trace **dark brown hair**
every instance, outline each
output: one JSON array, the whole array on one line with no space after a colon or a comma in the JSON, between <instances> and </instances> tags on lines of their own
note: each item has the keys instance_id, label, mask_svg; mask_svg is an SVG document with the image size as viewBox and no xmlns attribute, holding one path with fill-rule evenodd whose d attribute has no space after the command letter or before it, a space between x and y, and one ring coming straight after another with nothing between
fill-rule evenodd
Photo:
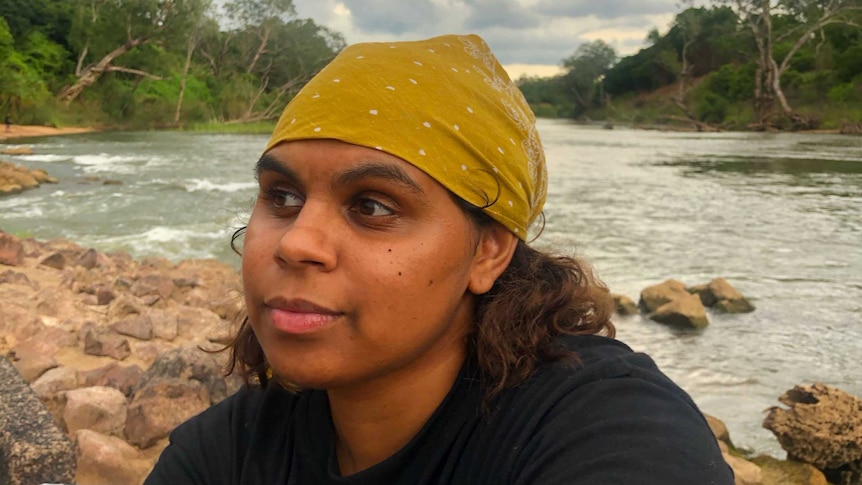
<instances>
[{"instance_id":1,"label":"dark brown hair","mask_svg":"<svg viewBox=\"0 0 862 485\"><path fill-rule=\"evenodd\" d=\"M474 325L468 339L468 357L477 363L488 402L504 389L515 386L527 379L540 364L576 359L576 355L562 346L558 340L562 335L601 334L613 337L616 331L610 320L614 306L608 290L595 276L587 263L572 257L551 255L535 250L519 239L510 264L488 292L476 297ZM245 315L236 336L229 346L230 356L227 373L237 372L248 384L257 380L264 388L273 376L267 374L269 365ZM480 209L456 198L459 204L479 228L496 223ZM244 227L234 233L230 246L239 254L235 244L244 232Z\"/></svg>"}]
</instances>

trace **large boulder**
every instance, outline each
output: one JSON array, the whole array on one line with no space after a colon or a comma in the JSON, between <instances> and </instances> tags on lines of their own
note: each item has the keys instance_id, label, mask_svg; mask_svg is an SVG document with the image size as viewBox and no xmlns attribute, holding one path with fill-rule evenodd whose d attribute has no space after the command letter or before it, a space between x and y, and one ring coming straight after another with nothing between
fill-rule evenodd
<instances>
[{"instance_id":1,"label":"large boulder","mask_svg":"<svg viewBox=\"0 0 862 485\"><path fill-rule=\"evenodd\" d=\"M63 416L67 431L71 434L80 429L90 429L105 434L122 437L127 413L127 403L125 395L117 389L106 387L89 387L66 391L66 404Z\"/></svg>"},{"instance_id":2,"label":"large boulder","mask_svg":"<svg viewBox=\"0 0 862 485\"><path fill-rule=\"evenodd\" d=\"M124 366L116 362L114 362L105 366L87 371L81 373L80 378L84 386L107 386L118 390L126 396L130 396L137 386L139 381L143 374L143 370L138 365Z\"/></svg>"},{"instance_id":3,"label":"large boulder","mask_svg":"<svg viewBox=\"0 0 862 485\"><path fill-rule=\"evenodd\" d=\"M66 366L61 366L49 370L31 384L32 389L40 398L45 399L58 393L65 391L76 389L79 385L79 373L76 369Z\"/></svg>"},{"instance_id":4,"label":"large boulder","mask_svg":"<svg viewBox=\"0 0 862 485\"><path fill-rule=\"evenodd\" d=\"M29 485L45 483L72 483L75 471L75 447L69 440L54 424L52 417L29 386L9 362L0 355L0 438L0 483L7 485Z\"/></svg>"},{"instance_id":5,"label":"large boulder","mask_svg":"<svg viewBox=\"0 0 862 485\"><path fill-rule=\"evenodd\" d=\"M850 478L848 483L862 483L859 473L862 468L862 400L836 388L819 383L809 386L796 386L779 397L779 401L790 408L773 407L763 422L763 426L774 433L782 447L791 459L810 464L829 473L833 470L840 474L845 470L856 470L856 475Z\"/></svg>"},{"instance_id":6,"label":"large boulder","mask_svg":"<svg viewBox=\"0 0 862 485\"><path fill-rule=\"evenodd\" d=\"M686 292L685 296L678 298L663 305L649 315L649 318L657 322L676 326L691 327L699 329L706 328L709 324L705 309L699 297Z\"/></svg>"},{"instance_id":7,"label":"large boulder","mask_svg":"<svg viewBox=\"0 0 862 485\"><path fill-rule=\"evenodd\" d=\"M640 308L646 313L650 313L655 311L662 306L676 300L687 297L689 293L686 289L685 284L677 280L670 279L659 284L650 286L641 291L639 303Z\"/></svg>"},{"instance_id":8,"label":"large boulder","mask_svg":"<svg viewBox=\"0 0 862 485\"><path fill-rule=\"evenodd\" d=\"M763 485L830 485L822 472L813 466L809 464L791 461L779 460L766 455L762 455L752 459L751 462L758 466L760 469Z\"/></svg>"},{"instance_id":9,"label":"large boulder","mask_svg":"<svg viewBox=\"0 0 862 485\"><path fill-rule=\"evenodd\" d=\"M698 294L703 304L707 307L712 307L727 313L745 313L754 311L755 307L735 288L725 278L715 278L708 284L688 289L693 293Z\"/></svg>"},{"instance_id":10,"label":"large boulder","mask_svg":"<svg viewBox=\"0 0 862 485\"><path fill-rule=\"evenodd\" d=\"M15 367L26 381L33 382L47 371L58 366L58 362L55 360L54 356L58 350L57 346L50 342L42 340L36 336L19 343L13 347L9 355L12 362Z\"/></svg>"}]
</instances>

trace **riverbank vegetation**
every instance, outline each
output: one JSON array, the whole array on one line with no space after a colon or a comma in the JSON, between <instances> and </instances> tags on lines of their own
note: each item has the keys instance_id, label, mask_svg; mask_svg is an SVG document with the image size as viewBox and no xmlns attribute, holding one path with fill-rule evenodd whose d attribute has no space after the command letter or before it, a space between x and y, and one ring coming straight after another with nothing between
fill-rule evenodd
<instances>
[{"instance_id":1,"label":"riverbank vegetation","mask_svg":"<svg viewBox=\"0 0 862 485\"><path fill-rule=\"evenodd\" d=\"M522 78L517 82L539 116L572 118L584 121L618 122L645 125L679 125L701 130L730 129L862 129L862 0L813 1L715 0L708 6L695 8L692 0L687 0L664 36L654 29L648 36L649 46L628 57L618 58L613 48L601 40L582 44L570 58L564 60L565 74L548 78Z\"/></svg>"},{"instance_id":2,"label":"riverbank vegetation","mask_svg":"<svg viewBox=\"0 0 862 485\"><path fill-rule=\"evenodd\" d=\"M346 44L342 36L308 19L298 18L292 0L226 0L218 9L211 0L4 0L0 5L0 112L19 124L95 126L137 128L178 128L210 131L267 132L285 103ZM562 61L565 73L550 78L522 78L517 82L538 115L599 122L683 127L701 130L730 129L841 129L862 131L862 0L715 0L696 8L693 0L681 0L680 11L664 35L655 29L648 36L649 47L621 59L610 45L598 39L579 46L572 56Z\"/></svg>"},{"instance_id":3,"label":"riverbank vegetation","mask_svg":"<svg viewBox=\"0 0 862 485\"><path fill-rule=\"evenodd\" d=\"M305 82L327 63L345 44L341 35L308 19L298 18L292 0L228 0L220 11L208 0L6 0L0 3L0 112L17 124L122 126L135 128L174 127L215 130L214 125L225 125L232 131L247 131L232 126L272 120Z\"/></svg>"}]
</instances>

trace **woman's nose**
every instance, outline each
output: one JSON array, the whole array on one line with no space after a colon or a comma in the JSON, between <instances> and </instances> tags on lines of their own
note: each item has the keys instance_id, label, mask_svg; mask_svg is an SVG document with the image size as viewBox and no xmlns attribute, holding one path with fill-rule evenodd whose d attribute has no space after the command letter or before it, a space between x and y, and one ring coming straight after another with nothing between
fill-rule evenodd
<instances>
[{"instance_id":1,"label":"woman's nose","mask_svg":"<svg viewBox=\"0 0 862 485\"><path fill-rule=\"evenodd\" d=\"M277 244L275 255L277 262L283 267L317 267L328 272L336 267L337 257L334 244L337 217L324 207L311 203L306 203L294 220L284 231Z\"/></svg>"}]
</instances>

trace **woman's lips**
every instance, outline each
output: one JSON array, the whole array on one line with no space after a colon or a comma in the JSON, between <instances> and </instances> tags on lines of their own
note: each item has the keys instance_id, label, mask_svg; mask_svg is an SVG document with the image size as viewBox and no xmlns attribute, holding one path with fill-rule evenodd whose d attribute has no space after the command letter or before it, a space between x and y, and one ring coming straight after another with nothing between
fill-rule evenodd
<instances>
[{"instance_id":1,"label":"woman's lips","mask_svg":"<svg viewBox=\"0 0 862 485\"><path fill-rule=\"evenodd\" d=\"M275 329L287 334L298 335L311 333L332 323L341 315L340 313L303 300L292 300L274 299L265 303L269 309L273 325Z\"/></svg>"}]
</instances>

